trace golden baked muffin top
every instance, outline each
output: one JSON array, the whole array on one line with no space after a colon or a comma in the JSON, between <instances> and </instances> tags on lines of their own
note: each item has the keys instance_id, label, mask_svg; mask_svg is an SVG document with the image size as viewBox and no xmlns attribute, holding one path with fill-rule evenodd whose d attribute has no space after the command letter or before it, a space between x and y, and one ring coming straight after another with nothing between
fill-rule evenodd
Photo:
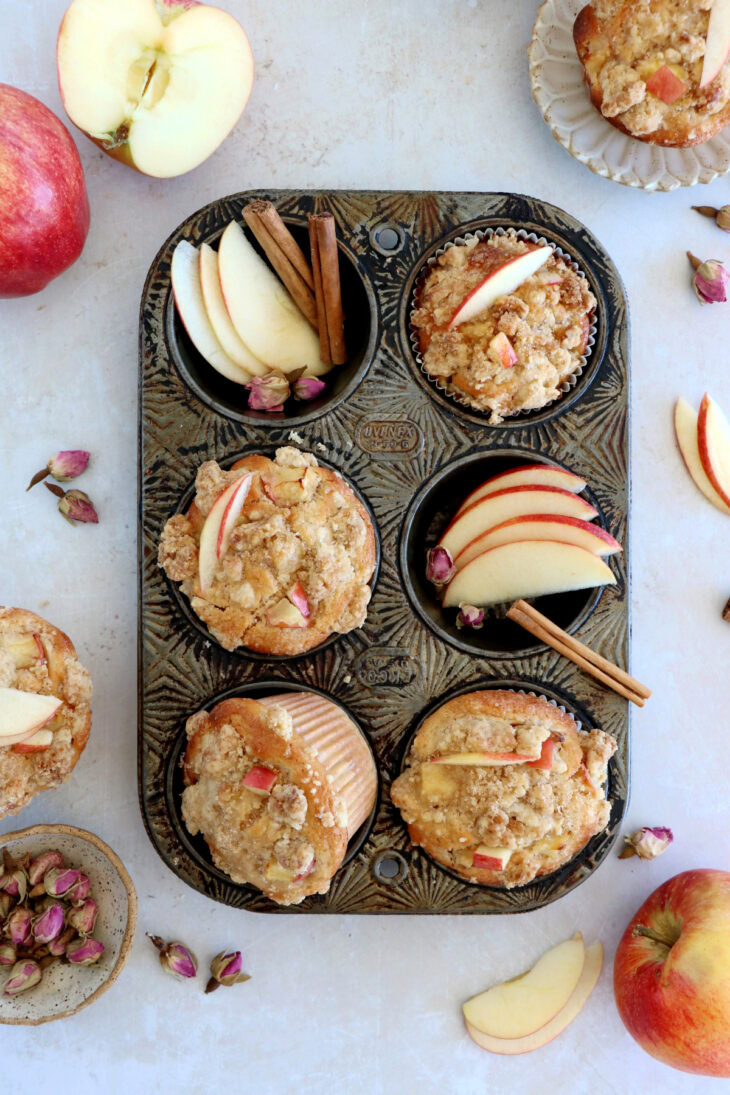
<instances>
[{"instance_id":1,"label":"golden baked muffin top","mask_svg":"<svg viewBox=\"0 0 730 1095\"><path fill-rule=\"evenodd\" d=\"M189 739L184 761L185 787L181 801L184 822L192 834L202 833L216 865L238 883L252 883L274 901L293 905L312 893L326 893L347 848L347 810L332 787L323 764L293 728L290 713L280 706L265 707L253 699L241 698L222 701L209 712L202 711L188 719L186 730Z\"/></svg>"},{"instance_id":2,"label":"golden baked muffin top","mask_svg":"<svg viewBox=\"0 0 730 1095\"><path fill-rule=\"evenodd\" d=\"M580 276L556 253L511 294L498 298L488 310L450 330L447 326L459 305L492 270L535 247L511 231L481 240L475 238L448 248L438 257L418 289L411 323L416 328L425 371L475 408L491 412L490 422L497 425L506 416L522 411L540 409L560 396L560 385L578 369L586 348L596 301L585 278Z\"/></svg>"},{"instance_id":3,"label":"golden baked muffin top","mask_svg":"<svg viewBox=\"0 0 730 1095\"><path fill-rule=\"evenodd\" d=\"M590 838L607 826L611 810L603 789L607 776L607 765L616 748L615 739L600 730L579 732L573 719L545 700L510 691L476 691L449 701L427 718L414 740L405 769L392 785L391 797L407 822L411 839L438 861L469 881L511 888L553 871L574 857ZM435 763L435 758L458 757L471 756L472 763ZM474 754L491 757L492 764L473 763Z\"/></svg>"},{"instance_id":4,"label":"golden baked muffin top","mask_svg":"<svg viewBox=\"0 0 730 1095\"><path fill-rule=\"evenodd\" d=\"M369 585L376 561L376 537L366 509L338 473L318 465L315 456L292 447L278 449L274 460L258 455L244 457L226 472L214 461L205 462L197 471L195 499L187 513L170 517L163 530L158 555L159 564L190 600L192 608L226 650L242 646L268 654L297 654L313 648L334 632L344 633L363 625L371 592ZM224 489L247 473L252 473L251 485L225 551L217 564L210 588L202 590L199 572L199 547L203 522Z\"/></svg>"},{"instance_id":5,"label":"golden baked muffin top","mask_svg":"<svg viewBox=\"0 0 730 1095\"><path fill-rule=\"evenodd\" d=\"M730 122L730 66L726 61L717 75L705 88L700 87L712 0L594 0L578 14L574 28L574 38L593 103L610 122L632 136L660 145L686 147L707 140Z\"/></svg>"},{"instance_id":6,"label":"golden baked muffin top","mask_svg":"<svg viewBox=\"0 0 730 1095\"><path fill-rule=\"evenodd\" d=\"M32 612L20 609L0 607L0 687L60 698L63 702L51 721L44 724L43 730L52 732L52 742L38 751L28 752L28 748L35 748L32 743L0 747L0 817L18 813L40 792L57 787L69 777L87 742L91 720L90 700L92 688L88 671L79 663L73 644L63 632Z\"/></svg>"}]
</instances>

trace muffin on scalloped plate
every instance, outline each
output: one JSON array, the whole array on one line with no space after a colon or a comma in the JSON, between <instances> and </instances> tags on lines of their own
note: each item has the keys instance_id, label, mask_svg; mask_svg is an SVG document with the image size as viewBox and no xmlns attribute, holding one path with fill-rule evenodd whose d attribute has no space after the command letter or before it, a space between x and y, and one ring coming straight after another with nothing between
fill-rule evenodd
<instances>
[{"instance_id":1,"label":"muffin on scalloped plate","mask_svg":"<svg viewBox=\"0 0 730 1095\"><path fill-rule=\"evenodd\" d=\"M0 607L0 817L18 813L40 792L57 787L69 778L88 740L91 721L91 682L87 671L79 662L72 642L64 633L41 617L27 610Z\"/></svg>"}]
</instances>

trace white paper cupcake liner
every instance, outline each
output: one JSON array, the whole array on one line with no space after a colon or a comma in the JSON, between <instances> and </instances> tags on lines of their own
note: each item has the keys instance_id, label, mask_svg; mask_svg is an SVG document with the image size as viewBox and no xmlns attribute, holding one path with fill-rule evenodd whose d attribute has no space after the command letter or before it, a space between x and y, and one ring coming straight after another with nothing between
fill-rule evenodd
<instances>
[{"instance_id":1,"label":"white paper cupcake liner","mask_svg":"<svg viewBox=\"0 0 730 1095\"><path fill-rule=\"evenodd\" d=\"M414 356L424 377L443 394L469 411L483 414L487 419L491 412L475 406L466 395L444 378L434 377L426 371L419 343L419 331L413 324L411 318L419 287L440 256L451 247L464 244L473 239L484 240L496 235L501 236L513 233L520 239L540 246L547 245L580 277L588 283L587 277L573 257L552 241L522 229L507 229L500 227L494 229L480 229L460 235L440 248L426 261L413 286L408 324L409 328L409 338ZM562 397L576 385L586 366L595 344L597 326L594 312L592 317L585 349L575 370L559 384L560 396L538 408L508 412L500 416L505 419L538 414L559 403Z\"/></svg>"}]
</instances>

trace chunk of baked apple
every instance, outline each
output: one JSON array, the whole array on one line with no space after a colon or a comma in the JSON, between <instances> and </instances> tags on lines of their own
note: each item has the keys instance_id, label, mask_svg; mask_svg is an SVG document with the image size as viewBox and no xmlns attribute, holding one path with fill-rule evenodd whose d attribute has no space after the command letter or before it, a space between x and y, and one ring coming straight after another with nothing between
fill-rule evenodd
<instances>
[{"instance_id":1,"label":"chunk of baked apple","mask_svg":"<svg viewBox=\"0 0 730 1095\"><path fill-rule=\"evenodd\" d=\"M12 746L12 751L19 754L32 754L43 752L50 747L53 741L53 732L49 729L44 728L37 731L29 738Z\"/></svg>"},{"instance_id":2,"label":"chunk of baked apple","mask_svg":"<svg viewBox=\"0 0 730 1095\"><path fill-rule=\"evenodd\" d=\"M271 626L283 628L306 628L309 624L309 619L303 615L299 608L287 598L283 598L276 603L268 612L267 617L267 623Z\"/></svg>"},{"instance_id":3,"label":"chunk of baked apple","mask_svg":"<svg viewBox=\"0 0 730 1095\"><path fill-rule=\"evenodd\" d=\"M8 640L5 645L5 649L13 659L17 669L28 668L37 664L42 664L46 662L45 650L39 635L34 632L32 635L24 636Z\"/></svg>"},{"instance_id":4,"label":"chunk of baked apple","mask_svg":"<svg viewBox=\"0 0 730 1095\"><path fill-rule=\"evenodd\" d=\"M472 866L479 869L483 869L499 871L503 871L507 865L512 854L512 849L493 847L491 848L480 844L473 852L472 862Z\"/></svg>"},{"instance_id":5,"label":"chunk of baked apple","mask_svg":"<svg viewBox=\"0 0 730 1095\"><path fill-rule=\"evenodd\" d=\"M264 795L269 793L276 782L279 775L278 771L261 765L255 765L246 775L242 781L242 786L257 794Z\"/></svg>"},{"instance_id":6,"label":"chunk of baked apple","mask_svg":"<svg viewBox=\"0 0 730 1095\"><path fill-rule=\"evenodd\" d=\"M43 695L3 686L0 690L0 745L11 745L28 738L52 719L61 707L63 701L55 696Z\"/></svg>"},{"instance_id":7,"label":"chunk of baked apple","mask_svg":"<svg viewBox=\"0 0 730 1095\"><path fill-rule=\"evenodd\" d=\"M538 759L533 755L526 755L514 753L506 753L472 752L474 753L453 754L432 758L430 764L465 766L498 766L524 763Z\"/></svg>"}]
</instances>

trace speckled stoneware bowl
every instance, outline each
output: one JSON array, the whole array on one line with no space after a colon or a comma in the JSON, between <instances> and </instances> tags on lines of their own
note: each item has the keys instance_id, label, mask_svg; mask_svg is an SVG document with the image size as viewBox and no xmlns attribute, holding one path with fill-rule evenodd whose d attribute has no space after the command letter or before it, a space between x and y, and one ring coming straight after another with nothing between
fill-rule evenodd
<instances>
[{"instance_id":1,"label":"speckled stoneware bowl","mask_svg":"<svg viewBox=\"0 0 730 1095\"><path fill-rule=\"evenodd\" d=\"M5 847L16 860L27 853L35 855L47 850L58 850L69 864L81 868L91 881L91 894L99 907L95 937L105 944L105 953L97 964L84 968L56 962L44 972L42 981L32 989L15 997L0 996L0 1024L36 1025L71 1016L97 999L113 984L126 963L134 936L137 916L137 897L131 878L116 853L95 834L70 826L57 824L41 825L0 835L0 848ZM0 976L0 991L7 976L4 971Z\"/></svg>"}]
</instances>

